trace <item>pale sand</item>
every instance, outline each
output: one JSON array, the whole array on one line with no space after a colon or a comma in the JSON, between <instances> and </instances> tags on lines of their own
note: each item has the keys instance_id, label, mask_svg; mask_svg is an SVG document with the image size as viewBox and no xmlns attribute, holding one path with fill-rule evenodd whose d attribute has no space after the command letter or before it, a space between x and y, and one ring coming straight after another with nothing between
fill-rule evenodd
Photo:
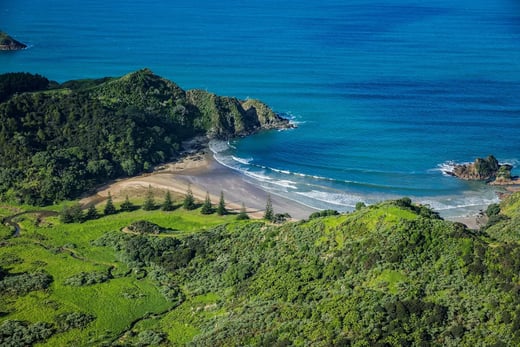
<instances>
[{"instance_id":1,"label":"pale sand","mask_svg":"<svg viewBox=\"0 0 520 347\"><path fill-rule=\"evenodd\" d=\"M268 193L245 180L243 175L228 168L218 163L206 149L204 151L191 154L178 161L162 165L152 173L126 179L119 180L98 189L95 195L82 199L79 203L86 204L93 203L97 204L105 200L109 191L115 201L122 202L126 196L143 199L146 195L150 186L158 203L162 201L166 191L170 191L177 199L181 199L186 193L189 186L197 200L203 202L208 191L214 206L219 202L221 190L223 192L228 210L236 213L241 209L242 203L246 206L246 210L251 218L261 219L265 209ZM282 197L271 195L272 202L275 213L289 213L294 220L306 219L309 215L317 210ZM471 229L479 229L482 223L478 216L451 217L446 219L463 223Z\"/></svg>"},{"instance_id":2,"label":"pale sand","mask_svg":"<svg viewBox=\"0 0 520 347\"><path fill-rule=\"evenodd\" d=\"M95 195L83 199L79 202L84 204L94 203L96 204L106 199L109 191L115 201L123 201L126 196L144 198L150 186L154 193L156 202L160 203L168 190L180 200L185 195L189 186L197 200L204 201L208 191L212 202L215 206L220 198L220 193L223 191L227 209L233 212L237 212L241 209L242 203L246 206L246 210L251 218L262 218L267 201L268 193L257 187L245 181L243 175L219 164L206 149L206 153L198 153L192 154L176 162L163 165L152 173L126 179L119 180L98 189ZM275 213L288 213L295 220L305 219L316 210L293 201L271 194L272 205Z\"/></svg>"}]
</instances>

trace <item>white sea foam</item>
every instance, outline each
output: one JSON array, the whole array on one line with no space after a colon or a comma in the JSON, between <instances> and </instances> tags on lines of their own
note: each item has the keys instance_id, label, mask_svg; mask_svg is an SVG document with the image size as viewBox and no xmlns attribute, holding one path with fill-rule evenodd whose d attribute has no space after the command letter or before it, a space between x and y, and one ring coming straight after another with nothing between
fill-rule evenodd
<instances>
[{"instance_id":1,"label":"white sea foam","mask_svg":"<svg viewBox=\"0 0 520 347\"><path fill-rule=\"evenodd\" d=\"M230 149L230 145L229 143L225 141L215 140L211 140L209 143L209 149L215 154L224 152Z\"/></svg>"},{"instance_id":2,"label":"white sea foam","mask_svg":"<svg viewBox=\"0 0 520 347\"><path fill-rule=\"evenodd\" d=\"M235 159L235 161L245 165L249 165L253 160L253 158L242 158L234 156L231 156L234 161Z\"/></svg>"},{"instance_id":3,"label":"white sea foam","mask_svg":"<svg viewBox=\"0 0 520 347\"><path fill-rule=\"evenodd\" d=\"M241 171L247 176L248 176L257 180L263 182L271 181L272 179L271 177L258 173L253 172L246 170Z\"/></svg>"},{"instance_id":4,"label":"white sea foam","mask_svg":"<svg viewBox=\"0 0 520 347\"><path fill-rule=\"evenodd\" d=\"M355 194L341 193L332 193L321 191L315 190L307 192L298 192L297 194L316 200L340 207L347 208L351 208L355 206L359 202L367 202L360 196Z\"/></svg>"}]
</instances>

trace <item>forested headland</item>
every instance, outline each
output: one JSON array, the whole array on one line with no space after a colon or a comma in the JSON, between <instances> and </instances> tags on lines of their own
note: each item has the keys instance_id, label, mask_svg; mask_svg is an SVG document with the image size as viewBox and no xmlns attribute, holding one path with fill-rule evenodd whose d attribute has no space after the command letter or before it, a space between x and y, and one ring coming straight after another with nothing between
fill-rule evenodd
<instances>
[{"instance_id":1,"label":"forested headland","mask_svg":"<svg viewBox=\"0 0 520 347\"><path fill-rule=\"evenodd\" d=\"M66 199L74 198L98 184L118 177L134 175L150 170L156 165L175 158L180 153L182 141L201 135L225 139L251 134L262 129L288 127L288 122L277 115L266 105L257 100L240 100L229 97L223 97L201 90L185 91L173 82L155 75L147 68L119 78L107 78L69 81L61 84L50 81L42 76L25 73L11 73L0 75L0 200L43 205Z\"/></svg>"}]
</instances>

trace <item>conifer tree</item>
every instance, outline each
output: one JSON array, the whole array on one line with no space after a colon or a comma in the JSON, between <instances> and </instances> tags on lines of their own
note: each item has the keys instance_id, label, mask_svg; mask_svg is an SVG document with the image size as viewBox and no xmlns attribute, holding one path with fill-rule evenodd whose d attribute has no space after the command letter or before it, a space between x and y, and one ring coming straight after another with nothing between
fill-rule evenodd
<instances>
[{"instance_id":1,"label":"conifer tree","mask_svg":"<svg viewBox=\"0 0 520 347\"><path fill-rule=\"evenodd\" d=\"M221 192L220 199L217 208L217 214L222 216L223 215L227 214L227 211L225 205L224 194L222 190Z\"/></svg>"},{"instance_id":2,"label":"conifer tree","mask_svg":"<svg viewBox=\"0 0 520 347\"><path fill-rule=\"evenodd\" d=\"M189 185L184 199L183 201L183 205L184 209L188 210L192 210L195 209L196 206L195 201L193 194L191 190L191 186Z\"/></svg>"},{"instance_id":3,"label":"conifer tree","mask_svg":"<svg viewBox=\"0 0 520 347\"><path fill-rule=\"evenodd\" d=\"M125 201L122 203L120 207L121 211L127 212L131 212L134 208L133 202L132 204L130 201L128 195L126 195Z\"/></svg>"},{"instance_id":4,"label":"conifer tree","mask_svg":"<svg viewBox=\"0 0 520 347\"><path fill-rule=\"evenodd\" d=\"M165 195L165 197L164 201L162 205L162 210L165 211L170 211L174 210L173 201L172 203L171 195L170 191L167 191Z\"/></svg>"},{"instance_id":5,"label":"conifer tree","mask_svg":"<svg viewBox=\"0 0 520 347\"><path fill-rule=\"evenodd\" d=\"M115 214L117 211L114 205L112 199L111 194L112 193L108 192L108 196L106 204L104 210L104 214L107 215Z\"/></svg>"},{"instance_id":6,"label":"conifer tree","mask_svg":"<svg viewBox=\"0 0 520 347\"><path fill-rule=\"evenodd\" d=\"M264 214L264 219L269 221L273 221L274 217L274 211L272 205L271 195L269 194L268 194L266 206Z\"/></svg>"},{"instance_id":7,"label":"conifer tree","mask_svg":"<svg viewBox=\"0 0 520 347\"><path fill-rule=\"evenodd\" d=\"M147 195L145 200L143 204L143 210L148 211L155 209L155 203L152 190L151 185L149 185Z\"/></svg>"},{"instance_id":8,"label":"conifer tree","mask_svg":"<svg viewBox=\"0 0 520 347\"><path fill-rule=\"evenodd\" d=\"M91 204L88 209L85 218L86 220L90 220L97 219L99 216L98 212L94 204Z\"/></svg>"},{"instance_id":9,"label":"conifer tree","mask_svg":"<svg viewBox=\"0 0 520 347\"><path fill-rule=\"evenodd\" d=\"M203 205L201 209L201 213L204 214L211 214L213 213L213 209L210 198L209 193L208 191L206 194L206 197Z\"/></svg>"},{"instance_id":10,"label":"conifer tree","mask_svg":"<svg viewBox=\"0 0 520 347\"><path fill-rule=\"evenodd\" d=\"M242 203L242 206L239 213L236 218L238 220L245 220L249 219L249 215L248 217L246 210L245 205L246 204Z\"/></svg>"}]
</instances>

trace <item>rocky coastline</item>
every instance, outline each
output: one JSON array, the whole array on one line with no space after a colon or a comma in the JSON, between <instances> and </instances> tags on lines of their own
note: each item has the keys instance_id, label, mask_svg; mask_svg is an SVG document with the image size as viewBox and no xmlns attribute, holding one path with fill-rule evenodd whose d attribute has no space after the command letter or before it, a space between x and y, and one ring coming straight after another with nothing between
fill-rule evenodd
<instances>
[{"instance_id":1,"label":"rocky coastline","mask_svg":"<svg viewBox=\"0 0 520 347\"><path fill-rule=\"evenodd\" d=\"M492 155L490 155L486 158L478 158L472 163L454 165L452 170L445 173L464 180L473 180L484 181L491 185L502 185L500 186L516 185L520 184L520 179L516 176L512 176L511 170L513 169L513 166L509 164L500 164L496 158Z\"/></svg>"},{"instance_id":2,"label":"rocky coastline","mask_svg":"<svg viewBox=\"0 0 520 347\"><path fill-rule=\"evenodd\" d=\"M22 50L28 47L24 44L14 39L6 33L4 32L0 32L0 50L3 51L13 51Z\"/></svg>"}]
</instances>

